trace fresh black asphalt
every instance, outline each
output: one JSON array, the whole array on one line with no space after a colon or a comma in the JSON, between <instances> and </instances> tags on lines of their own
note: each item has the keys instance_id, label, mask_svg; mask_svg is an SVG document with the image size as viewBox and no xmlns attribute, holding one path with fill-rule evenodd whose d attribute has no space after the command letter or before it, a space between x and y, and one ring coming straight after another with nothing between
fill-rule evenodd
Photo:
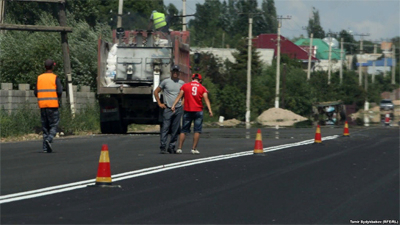
<instances>
[{"instance_id":1,"label":"fresh black asphalt","mask_svg":"<svg viewBox=\"0 0 400 225\"><path fill-rule=\"evenodd\" d=\"M109 188L89 187L51 195L1 204L1 224L349 224L355 221L399 221L399 128L371 127L350 129L350 137L341 137L321 143L299 146L266 153L261 156L251 155L179 168L115 182L120 188ZM54 154L39 153L40 141L1 143L1 196L5 195L95 178L102 143L108 144L110 156L112 174L116 174L175 162L253 150L256 130L234 129L206 129L200 140L199 149L202 153L197 156L189 154L191 137L187 138L183 155L158 155L159 135L98 135L86 137L56 139ZM270 147L314 138L315 128L290 129L270 129L262 128L263 147ZM322 127L322 137L330 135L341 135L344 128L328 128Z\"/></svg>"}]
</instances>

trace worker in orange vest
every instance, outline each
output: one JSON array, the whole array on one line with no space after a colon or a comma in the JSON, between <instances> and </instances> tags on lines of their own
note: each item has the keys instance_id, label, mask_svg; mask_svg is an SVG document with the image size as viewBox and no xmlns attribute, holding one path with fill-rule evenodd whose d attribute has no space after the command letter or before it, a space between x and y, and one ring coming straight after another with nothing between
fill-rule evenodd
<instances>
[{"instance_id":1,"label":"worker in orange vest","mask_svg":"<svg viewBox=\"0 0 400 225\"><path fill-rule=\"evenodd\" d=\"M63 88L61 82L58 76L53 73L53 69L56 64L53 60L47 59L44 64L45 66L46 72L38 76L37 83L35 88L34 93L38 100L38 104L40 109L41 115L41 119L43 134L43 151L49 153L53 151L51 144L52 143L57 131L57 127L59 123L59 97L60 99L62 94Z\"/></svg>"}]
</instances>

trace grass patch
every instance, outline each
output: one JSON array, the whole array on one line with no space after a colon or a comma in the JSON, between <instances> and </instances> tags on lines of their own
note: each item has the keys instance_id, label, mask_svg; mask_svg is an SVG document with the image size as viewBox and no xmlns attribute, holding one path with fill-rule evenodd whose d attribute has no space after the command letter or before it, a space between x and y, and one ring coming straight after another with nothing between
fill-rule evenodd
<instances>
[{"instance_id":1,"label":"grass patch","mask_svg":"<svg viewBox=\"0 0 400 225\"><path fill-rule=\"evenodd\" d=\"M34 108L28 104L25 104L10 113L3 108L0 111L0 134L1 138L13 138L35 133L41 133L42 129L40 113L40 109ZM98 103L91 105L87 105L75 114L74 119L68 107L60 107L60 122L58 128L66 135L80 134L86 132L91 132L95 133L100 131L100 112Z\"/></svg>"}]
</instances>

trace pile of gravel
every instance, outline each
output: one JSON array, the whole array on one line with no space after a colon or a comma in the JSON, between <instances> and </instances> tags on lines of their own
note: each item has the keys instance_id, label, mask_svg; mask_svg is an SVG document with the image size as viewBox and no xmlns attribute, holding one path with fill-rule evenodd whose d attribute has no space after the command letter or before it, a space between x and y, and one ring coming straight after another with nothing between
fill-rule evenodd
<instances>
[{"instance_id":1,"label":"pile of gravel","mask_svg":"<svg viewBox=\"0 0 400 225\"><path fill-rule=\"evenodd\" d=\"M268 126L277 126L275 125L284 126L292 126L296 123L298 122L307 120L307 118L301 116L296 114L291 111L283 109L277 108L270 108L262 113L257 119L257 123Z\"/></svg>"}]
</instances>

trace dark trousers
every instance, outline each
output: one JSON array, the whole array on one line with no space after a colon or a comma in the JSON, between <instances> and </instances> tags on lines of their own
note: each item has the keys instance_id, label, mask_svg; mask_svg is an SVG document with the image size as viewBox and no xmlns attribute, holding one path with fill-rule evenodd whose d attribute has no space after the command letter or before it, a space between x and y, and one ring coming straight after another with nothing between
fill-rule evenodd
<instances>
[{"instance_id":1,"label":"dark trousers","mask_svg":"<svg viewBox=\"0 0 400 225\"><path fill-rule=\"evenodd\" d=\"M57 132L57 127L59 123L59 112L58 108L42 108L40 109L41 113L41 119L43 134L43 150L47 150L47 146L45 142L46 140L50 142L51 143Z\"/></svg>"},{"instance_id":2,"label":"dark trousers","mask_svg":"<svg viewBox=\"0 0 400 225\"><path fill-rule=\"evenodd\" d=\"M174 150L178 136L180 133L180 125L181 119L183 112L183 107L175 108L175 112L168 108L164 109L163 115L163 119L160 137L160 149L165 151L167 143L168 136L169 132L171 136L168 149Z\"/></svg>"}]
</instances>

